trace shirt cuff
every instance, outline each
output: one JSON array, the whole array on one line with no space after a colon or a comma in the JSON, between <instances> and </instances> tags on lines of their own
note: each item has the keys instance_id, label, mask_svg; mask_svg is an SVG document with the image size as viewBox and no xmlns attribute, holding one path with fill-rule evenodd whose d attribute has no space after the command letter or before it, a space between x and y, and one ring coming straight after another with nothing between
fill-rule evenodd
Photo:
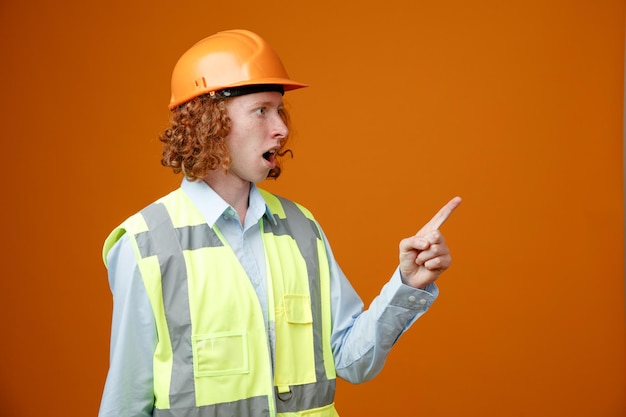
<instances>
[{"instance_id":1,"label":"shirt cuff","mask_svg":"<svg viewBox=\"0 0 626 417\"><path fill-rule=\"evenodd\" d=\"M435 283L431 283L425 288L423 290L412 287L403 283L401 279L399 269L397 269L389 283L395 286L395 293L390 300L390 304L399 307L404 308L418 312L425 312L432 304L439 295L439 290Z\"/></svg>"}]
</instances>

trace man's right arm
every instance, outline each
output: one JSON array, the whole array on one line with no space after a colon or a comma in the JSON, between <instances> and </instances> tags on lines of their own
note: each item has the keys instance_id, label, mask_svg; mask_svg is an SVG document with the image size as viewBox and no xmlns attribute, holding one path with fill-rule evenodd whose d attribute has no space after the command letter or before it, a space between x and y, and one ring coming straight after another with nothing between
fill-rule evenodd
<instances>
[{"instance_id":1,"label":"man's right arm","mask_svg":"<svg viewBox=\"0 0 626 417\"><path fill-rule=\"evenodd\" d=\"M110 350L110 363L99 412L99 417L141 417L152 416L154 398L153 381L153 355L157 340L156 327L149 300L133 251L129 237L125 234L110 250L107 257L109 283L113 297L113 311Z\"/></svg>"}]
</instances>

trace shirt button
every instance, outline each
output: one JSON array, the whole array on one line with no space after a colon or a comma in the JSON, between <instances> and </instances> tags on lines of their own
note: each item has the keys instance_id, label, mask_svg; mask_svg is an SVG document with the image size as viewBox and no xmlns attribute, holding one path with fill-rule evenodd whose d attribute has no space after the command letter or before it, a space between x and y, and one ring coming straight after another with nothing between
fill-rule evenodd
<instances>
[{"instance_id":1,"label":"shirt button","mask_svg":"<svg viewBox=\"0 0 626 417\"><path fill-rule=\"evenodd\" d=\"M411 302L412 303L416 301L416 297L412 295L408 297L409 302Z\"/></svg>"},{"instance_id":2,"label":"shirt button","mask_svg":"<svg viewBox=\"0 0 626 417\"><path fill-rule=\"evenodd\" d=\"M427 300L425 299L421 299L420 302L421 305L425 305L427 302Z\"/></svg>"}]
</instances>

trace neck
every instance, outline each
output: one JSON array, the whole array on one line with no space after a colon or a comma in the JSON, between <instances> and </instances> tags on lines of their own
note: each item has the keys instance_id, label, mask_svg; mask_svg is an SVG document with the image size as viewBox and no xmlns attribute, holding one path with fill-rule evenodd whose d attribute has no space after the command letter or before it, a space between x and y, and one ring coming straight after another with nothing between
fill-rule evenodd
<instances>
[{"instance_id":1,"label":"neck","mask_svg":"<svg viewBox=\"0 0 626 417\"><path fill-rule=\"evenodd\" d=\"M244 222L249 204L249 198L251 183L247 181L235 181L229 180L229 177L224 175L220 175L213 170L204 180L210 187L232 207L237 211L242 225Z\"/></svg>"}]
</instances>

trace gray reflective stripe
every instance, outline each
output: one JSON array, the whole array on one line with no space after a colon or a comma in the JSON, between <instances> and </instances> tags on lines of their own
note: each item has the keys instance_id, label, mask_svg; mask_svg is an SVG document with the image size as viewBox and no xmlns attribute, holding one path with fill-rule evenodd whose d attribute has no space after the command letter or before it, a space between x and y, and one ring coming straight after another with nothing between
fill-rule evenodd
<instances>
[{"instance_id":1,"label":"gray reflective stripe","mask_svg":"<svg viewBox=\"0 0 626 417\"><path fill-rule=\"evenodd\" d=\"M219 247L223 245L216 233L206 224L199 224L201 225L188 226L175 229L180 245L180 249L185 250L192 250L210 247ZM159 243L150 238L150 232L141 232L134 236L138 244L142 258L144 258L155 255Z\"/></svg>"},{"instance_id":2,"label":"gray reflective stripe","mask_svg":"<svg viewBox=\"0 0 626 417\"><path fill-rule=\"evenodd\" d=\"M142 256L152 254L157 256L161 270L161 277L164 309L173 351L173 362L170 386L170 408L180 408L195 407L195 391L191 339L191 319L188 298L188 288L186 264L180 245L180 241L166 208L163 204L152 204L141 211L150 232L142 238L137 237L137 242Z\"/></svg>"},{"instance_id":3,"label":"gray reflective stripe","mask_svg":"<svg viewBox=\"0 0 626 417\"><path fill-rule=\"evenodd\" d=\"M247 399L234 402L222 403L211 405L181 409L154 409L153 414L156 417L215 417L219 416L248 417L266 417L270 415L268 407L267 397L254 397Z\"/></svg>"},{"instance_id":4,"label":"gray reflective stripe","mask_svg":"<svg viewBox=\"0 0 626 417\"><path fill-rule=\"evenodd\" d=\"M294 412L319 408L332 404L334 400L335 388L336 383L334 379L328 380L329 379L310 384L291 386L292 398L284 401L276 397L276 408L279 413Z\"/></svg>"},{"instance_id":5,"label":"gray reflective stripe","mask_svg":"<svg viewBox=\"0 0 626 417\"><path fill-rule=\"evenodd\" d=\"M288 235L294 238L301 254L305 260L307 268L313 317L314 347L316 377L317 381L327 381L323 358L323 327L318 258L317 239L321 238L317 225L300 210L294 202L278 197L284 209L286 218L282 219L275 215L276 225L264 218L264 231L270 231L276 235Z\"/></svg>"}]
</instances>

